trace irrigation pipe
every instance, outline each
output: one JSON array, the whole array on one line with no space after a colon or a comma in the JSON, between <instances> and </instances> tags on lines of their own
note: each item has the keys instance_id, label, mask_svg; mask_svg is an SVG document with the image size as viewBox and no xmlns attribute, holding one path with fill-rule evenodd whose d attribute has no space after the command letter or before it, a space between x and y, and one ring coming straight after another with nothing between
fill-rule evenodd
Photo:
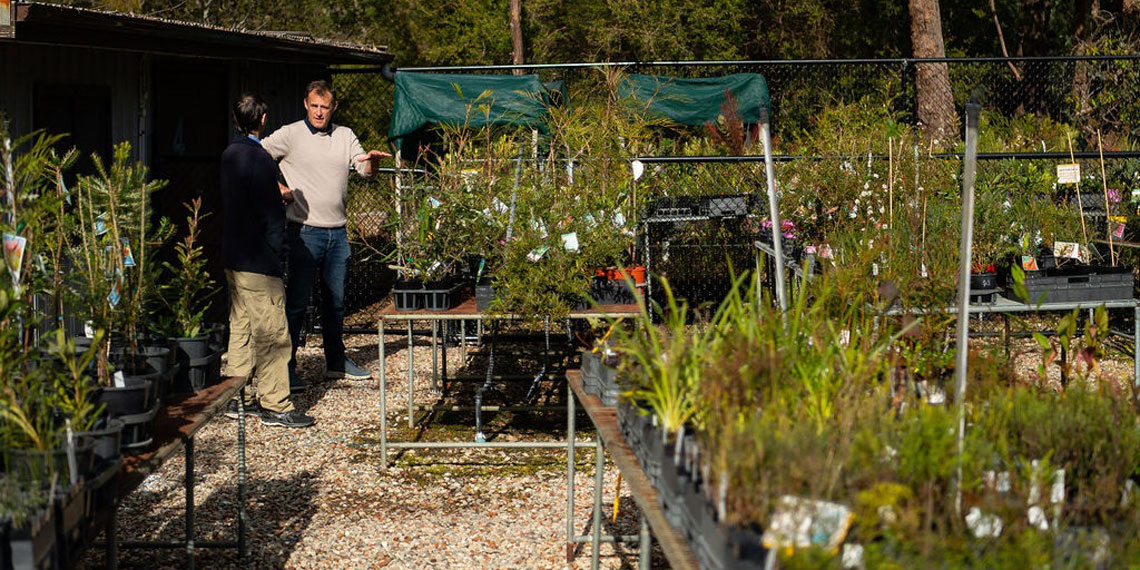
<instances>
[{"instance_id":1,"label":"irrigation pipe","mask_svg":"<svg viewBox=\"0 0 1140 570\"><path fill-rule=\"evenodd\" d=\"M957 346L955 373L956 399L958 410L958 430L957 437L958 459L957 475L955 483L955 508L957 516L961 516L962 482L962 470L961 461L964 451L965 401L966 379L968 356L968 341L970 277L974 212L974 193L975 187L979 105L975 103L966 104L966 151L963 169L963 201L959 258L959 283L957 305Z\"/></svg>"},{"instance_id":2,"label":"irrigation pipe","mask_svg":"<svg viewBox=\"0 0 1140 570\"><path fill-rule=\"evenodd\" d=\"M769 117L767 107L761 107L760 112L761 138L763 146L769 208L769 214L771 221L772 242L774 251L776 293L781 313L787 313L787 299L784 262L782 247L781 223L779 217L771 143Z\"/></svg>"}]
</instances>

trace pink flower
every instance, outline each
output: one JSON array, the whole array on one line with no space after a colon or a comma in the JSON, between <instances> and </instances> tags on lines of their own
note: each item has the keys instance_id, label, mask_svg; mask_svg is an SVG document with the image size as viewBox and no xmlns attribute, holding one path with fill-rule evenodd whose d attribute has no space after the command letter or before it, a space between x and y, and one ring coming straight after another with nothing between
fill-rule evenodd
<instances>
[{"instance_id":1,"label":"pink flower","mask_svg":"<svg viewBox=\"0 0 1140 570\"><path fill-rule=\"evenodd\" d=\"M1107 195L1109 202L1114 203L1120 203L1122 198L1120 189L1107 189Z\"/></svg>"}]
</instances>

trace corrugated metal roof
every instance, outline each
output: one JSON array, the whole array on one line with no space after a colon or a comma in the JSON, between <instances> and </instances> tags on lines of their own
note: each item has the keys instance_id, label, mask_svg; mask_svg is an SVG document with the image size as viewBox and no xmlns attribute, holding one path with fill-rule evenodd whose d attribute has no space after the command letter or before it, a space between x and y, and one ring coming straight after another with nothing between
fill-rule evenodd
<instances>
[{"instance_id":1,"label":"corrugated metal roof","mask_svg":"<svg viewBox=\"0 0 1140 570\"><path fill-rule=\"evenodd\" d=\"M389 62L393 59L385 46L365 46L344 41L314 38L305 32L272 32L235 29L150 16L84 8L39 2L19 2L16 6L15 41L45 43L190 56L321 63L326 64L373 64Z\"/></svg>"}]
</instances>

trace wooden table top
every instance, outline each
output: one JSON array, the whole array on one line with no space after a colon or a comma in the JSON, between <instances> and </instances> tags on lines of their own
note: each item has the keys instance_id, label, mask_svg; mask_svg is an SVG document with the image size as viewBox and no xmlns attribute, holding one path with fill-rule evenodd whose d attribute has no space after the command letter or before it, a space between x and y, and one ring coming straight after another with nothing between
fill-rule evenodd
<instances>
[{"instance_id":1,"label":"wooden table top","mask_svg":"<svg viewBox=\"0 0 1140 570\"><path fill-rule=\"evenodd\" d=\"M680 570L696 570L700 567L688 543L679 531L669 523L660 505L658 494L648 479L632 450L624 439L617 424L616 408L603 406L598 396L585 393L581 381L579 370L569 370L566 374L569 384L594 424L598 434L628 484L632 496L643 513L672 568Z\"/></svg>"}]
</instances>

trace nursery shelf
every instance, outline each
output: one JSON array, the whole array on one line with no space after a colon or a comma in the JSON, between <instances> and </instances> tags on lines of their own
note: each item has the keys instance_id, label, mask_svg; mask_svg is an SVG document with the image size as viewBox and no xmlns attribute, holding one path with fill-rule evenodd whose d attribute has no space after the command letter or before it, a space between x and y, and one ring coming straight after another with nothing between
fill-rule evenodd
<instances>
[{"instance_id":1,"label":"nursery shelf","mask_svg":"<svg viewBox=\"0 0 1140 570\"><path fill-rule=\"evenodd\" d=\"M656 492L618 428L615 408L603 406L598 397L584 392L579 370L569 370L566 374L569 386L588 414L604 447L608 449L614 462L627 482L631 493L657 539L671 567L678 570L699 569L699 564L688 543L677 529L669 523L661 506ZM600 496L601 489L595 484L595 497ZM572 430L567 440L575 441ZM571 399L571 414L573 409L573 399ZM568 464L573 465L573 460L569 459ZM573 496L572 484L569 493Z\"/></svg>"},{"instance_id":2,"label":"nursery shelf","mask_svg":"<svg viewBox=\"0 0 1140 570\"><path fill-rule=\"evenodd\" d=\"M106 547L108 568L117 568L117 548L186 548L187 554L186 568L194 568L194 548L235 548L241 558L246 555L245 531L248 520L245 502L246 481L245 446L245 416L238 423L237 476L239 495L236 516L237 520L236 541L216 542L196 540L194 533L194 437L201 428L224 410L228 401L240 394L247 381L246 377L229 377L216 384L173 400L159 412L154 421L153 442L147 451L141 454L125 457L115 506L103 522L108 538ZM143 541L118 541L116 535L116 510L122 499L138 488L147 477L180 451L184 451L185 458L186 530L185 539L181 541L153 542Z\"/></svg>"}]
</instances>

